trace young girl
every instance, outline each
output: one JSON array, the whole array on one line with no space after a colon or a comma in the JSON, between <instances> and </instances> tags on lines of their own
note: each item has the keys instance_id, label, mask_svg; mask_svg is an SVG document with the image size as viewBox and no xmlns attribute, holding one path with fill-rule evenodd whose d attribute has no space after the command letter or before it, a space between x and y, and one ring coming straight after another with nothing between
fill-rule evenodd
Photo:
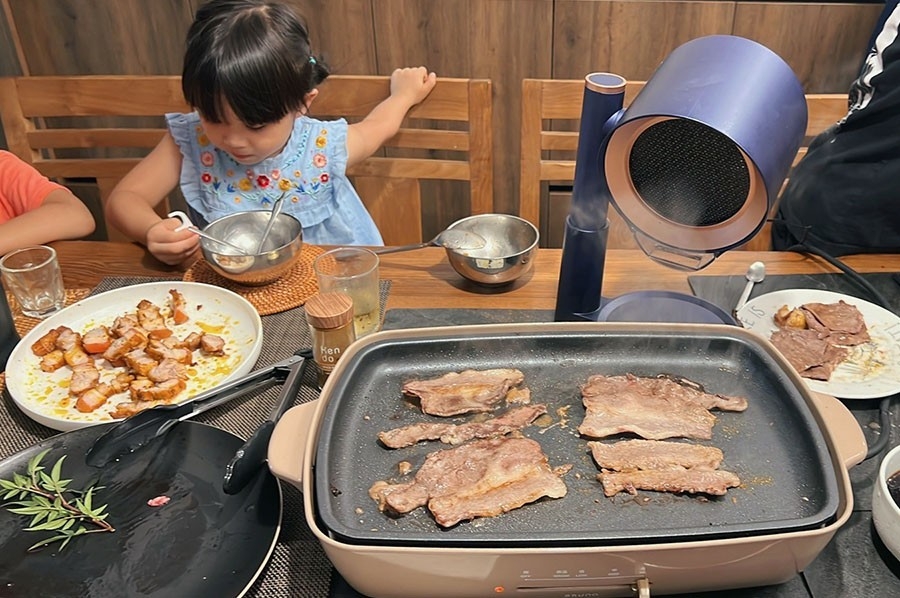
<instances>
[{"instance_id":1,"label":"young girl","mask_svg":"<svg viewBox=\"0 0 900 598\"><path fill-rule=\"evenodd\" d=\"M311 54L307 30L289 7L271 0L211 0L199 9L188 33L182 80L183 95L196 112L166 115L169 131L151 153L117 184L106 206L107 222L145 245L163 263L179 264L190 260L199 249L198 236L186 230L176 231L180 220L162 218L153 210L179 183L195 225L200 227L231 212L269 208L284 192L283 211L294 215L302 224L305 243L341 245L352 244L381 245L382 240L376 226L346 176L346 169L369 157L396 132L409 109L424 99L435 85L436 76L422 67L395 70L391 77L391 95L360 122L348 125L345 120L317 121L305 115L318 92L316 86L330 74L321 60Z\"/></svg>"}]
</instances>

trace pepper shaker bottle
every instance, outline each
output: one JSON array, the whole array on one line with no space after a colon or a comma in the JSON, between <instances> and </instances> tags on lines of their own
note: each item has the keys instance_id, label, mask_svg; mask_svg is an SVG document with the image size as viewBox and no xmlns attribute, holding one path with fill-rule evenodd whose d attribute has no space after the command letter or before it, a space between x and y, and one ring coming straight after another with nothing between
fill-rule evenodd
<instances>
[{"instance_id":1,"label":"pepper shaker bottle","mask_svg":"<svg viewBox=\"0 0 900 598\"><path fill-rule=\"evenodd\" d=\"M314 295L308 299L305 305L306 316L312 338L313 357L319 367L318 384L321 389L325 381L348 346L356 340L353 321L353 302L350 296L341 292L328 292Z\"/></svg>"}]
</instances>

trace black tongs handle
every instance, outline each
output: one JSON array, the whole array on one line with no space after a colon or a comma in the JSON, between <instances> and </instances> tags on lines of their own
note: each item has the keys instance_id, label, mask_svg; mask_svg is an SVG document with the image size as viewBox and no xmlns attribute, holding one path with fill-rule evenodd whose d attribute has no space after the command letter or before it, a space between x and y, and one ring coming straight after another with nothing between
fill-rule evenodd
<instances>
[{"instance_id":1,"label":"black tongs handle","mask_svg":"<svg viewBox=\"0 0 900 598\"><path fill-rule=\"evenodd\" d=\"M89 466L101 467L124 454L134 451L158 437L163 435L177 423L196 416L238 397L286 378L294 365L305 360L301 357L294 355L287 359L267 367L252 372L235 380L198 394L190 401L175 405L162 405L141 411L117 424L97 438L85 455L85 461Z\"/></svg>"},{"instance_id":2,"label":"black tongs handle","mask_svg":"<svg viewBox=\"0 0 900 598\"><path fill-rule=\"evenodd\" d=\"M296 355L301 357L301 361L293 365L285 381L276 406L268 420L261 424L244 444L236 453L226 468L223 480L223 489L225 493L230 495L239 493L256 474L267 459L268 444L276 424L285 411L291 406L302 385L302 381L308 362L312 357L312 350L307 349L298 351Z\"/></svg>"}]
</instances>

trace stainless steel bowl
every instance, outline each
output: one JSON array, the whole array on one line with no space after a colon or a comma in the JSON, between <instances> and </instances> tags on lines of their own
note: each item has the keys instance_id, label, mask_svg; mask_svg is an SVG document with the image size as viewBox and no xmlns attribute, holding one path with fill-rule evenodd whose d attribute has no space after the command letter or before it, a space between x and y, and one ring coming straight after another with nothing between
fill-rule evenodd
<instances>
[{"instance_id":1,"label":"stainless steel bowl","mask_svg":"<svg viewBox=\"0 0 900 598\"><path fill-rule=\"evenodd\" d=\"M470 231L479 235L487 241L483 248L470 250L460 250L446 249L449 262L456 272L467 279L480 285L493 286L510 283L530 271L533 266L533 255L538 246L539 231L532 223L519 217L506 214L481 214L464 218L453 223L447 228Z\"/></svg>"},{"instance_id":2,"label":"stainless steel bowl","mask_svg":"<svg viewBox=\"0 0 900 598\"><path fill-rule=\"evenodd\" d=\"M284 213L278 214L261 252L255 252L272 212L265 210L258 210L230 214L212 222L203 229L204 233L245 249L249 255L238 255L236 251L201 236L200 242L203 256L213 269L225 278L245 285L259 286L271 283L290 271L300 256L302 247L302 225L295 217Z\"/></svg>"}]
</instances>

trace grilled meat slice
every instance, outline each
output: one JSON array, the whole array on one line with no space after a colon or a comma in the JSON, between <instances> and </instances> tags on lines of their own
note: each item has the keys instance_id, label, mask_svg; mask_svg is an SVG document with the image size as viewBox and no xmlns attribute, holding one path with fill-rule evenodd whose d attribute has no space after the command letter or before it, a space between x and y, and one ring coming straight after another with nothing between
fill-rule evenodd
<instances>
[{"instance_id":1,"label":"grilled meat slice","mask_svg":"<svg viewBox=\"0 0 900 598\"><path fill-rule=\"evenodd\" d=\"M601 472L597 477L603 487L605 496L610 497L624 491L634 495L637 490L647 490L678 493L724 495L728 488L740 486L740 479L734 473L723 470L673 468L644 471L616 472Z\"/></svg>"},{"instance_id":2,"label":"grilled meat slice","mask_svg":"<svg viewBox=\"0 0 900 598\"><path fill-rule=\"evenodd\" d=\"M424 413L439 416L452 416L466 413L490 411L503 399L511 388L520 384L524 379L524 374L516 369L490 369L488 370L466 370L458 373L452 372L434 379L409 381L403 385L402 390L407 395L417 396L421 402L421 408Z\"/></svg>"},{"instance_id":3,"label":"grilled meat slice","mask_svg":"<svg viewBox=\"0 0 900 598\"><path fill-rule=\"evenodd\" d=\"M62 350L54 349L41 357L40 368L42 371L50 373L55 371L66 365L64 354Z\"/></svg>"},{"instance_id":4,"label":"grilled meat slice","mask_svg":"<svg viewBox=\"0 0 900 598\"><path fill-rule=\"evenodd\" d=\"M747 400L742 397L735 397L705 392L701 385L684 378L662 375L655 377L638 377L630 374L623 376L613 376L597 375L591 376L581 390L583 397L591 397L624 391L629 392L638 392L646 396L662 397L676 395L683 399L701 406L706 409L716 409L724 411L745 411L748 405Z\"/></svg>"},{"instance_id":5,"label":"grilled meat slice","mask_svg":"<svg viewBox=\"0 0 900 598\"><path fill-rule=\"evenodd\" d=\"M833 345L828 339L823 337L821 332L811 329L803 329L783 328L775 331L770 338L771 342L796 370L803 377L825 381L829 380L834 369L847 357L849 350L845 348Z\"/></svg>"},{"instance_id":6,"label":"grilled meat slice","mask_svg":"<svg viewBox=\"0 0 900 598\"><path fill-rule=\"evenodd\" d=\"M539 444L531 439L503 437L476 441L453 448L437 451L428 456L412 482L401 484L390 484L384 481L376 482L368 492L382 510L400 514L407 513L426 504L440 526L449 527L463 521L481 517L496 516L544 497L559 498L565 496L567 489L559 473L551 468Z\"/></svg>"},{"instance_id":7,"label":"grilled meat slice","mask_svg":"<svg viewBox=\"0 0 900 598\"><path fill-rule=\"evenodd\" d=\"M145 299L140 301L137 307L137 317L141 327L147 331L147 336L152 339L161 339L166 338L172 335L172 331L168 328L158 306Z\"/></svg>"},{"instance_id":8,"label":"grilled meat slice","mask_svg":"<svg viewBox=\"0 0 900 598\"><path fill-rule=\"evenodd\" d=\"M623 472L643 470L656 470L678 468L714 470L718 468L724 457L722 451L716 447L685 443L634 439L616 442L617 443L587 442L596 464L603 469Z\"/></svg>"},{"instance_id":9,"label":"grilled meat slice","mask_svg":"<svg viewBox=\"0 0 900 598\"><path fill-rule=\"evenodd\" d=\"M625 376L591 376L583 391L583 403L586 408L585 417L578 430L582 435L593 438L601 438L627 432L633 433L648 439L659 439L682 437L709 440L712 436L712 428L717 418L704 407L688 397L684 387L669 380L640 378L629 374Z\"/></svg>"},{"instance_id":10,"label":"grilled meat slice","mask_svg":"<svg viewBox=\"0 0 900 598\"><path fill-rule=\"evenodd\" d=\"M871 340L863 316L856 306L847 303L840 299L837 303L824 304L820 303L810 303L804 304L800 307L807 315L806 321L809 328L824 333L832 344L847 346L853 346L865 343Z\"/></svg>"},{"instance_id":11,"label":"grilled meat slice","mask_svg":"<svg viewBox=\"0 0 900 598\"><path fill-rule=\"evenodd\" d=\"M172 317L175 324L185 324L189 319L187 312L187 306L186 301L182 293L175 289L170 289L169 291L172 313Z\"/></svg>"},{"instance_id":12,"label":"grilled meat slice","mask_svg":"<svg viewBox=\"0 0 900 598\"><path fill-rule=\"evenodd\" d=\"M529 425L541 415L546 413L546 406L538 404L512 408L500 416L481 422L469 422L461 424L436 423L420 423L380 432L378 437L387 448L401 448L413 445L420 441L440 439L444 443L457 445L475 438L486 438L505 435Z\"/></svg>"}]
</instances>

